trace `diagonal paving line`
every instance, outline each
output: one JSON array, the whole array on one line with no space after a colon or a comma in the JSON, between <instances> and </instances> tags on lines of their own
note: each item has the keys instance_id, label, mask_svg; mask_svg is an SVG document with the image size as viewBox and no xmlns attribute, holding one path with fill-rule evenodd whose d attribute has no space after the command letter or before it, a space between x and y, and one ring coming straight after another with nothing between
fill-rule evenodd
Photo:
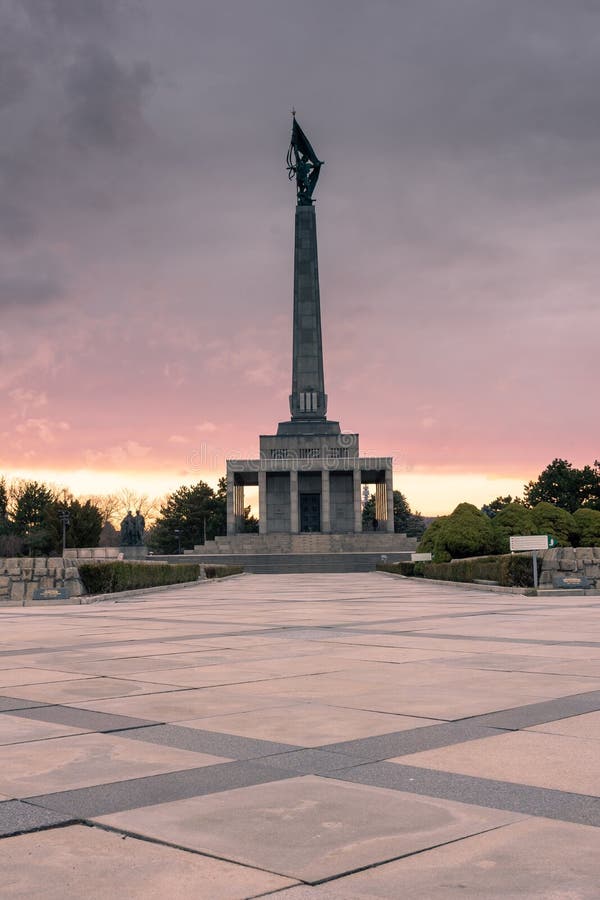
<instances>
[{"instance_id":1,"label":"diagonal paving line","mask_svg":"<svg viewBox=\"0 0 600 900\"><path fill-rule=\"evenodd\" d=\"M232 790L296 777L296 772L243 760L230 762L167 773L24 798L22 802L57 813L61 813L76 818L88 818Z\"/></svg>"},{"instance_id":2,"label":"diagonal paving line","mask_svg":"<svg viewBox=\"0 0 600 900\"><path fill-rule=\"evenodd\" d=\"M506 730L516 730L588 713L600 711L600 690L596 690L548 700L513 708L506 709L458 720L462 723L468 723Z\"/></svg>"},{"instance_id":3,"label":"diagonal paving line","mask_svg":"<svg viewBox=\"0 0 600 900\"><path fill-rule=\"evenodd\" d=\"M482 726L475 722L466 721L448 722L354 740L334 743L322 746L318 749L356 756L367 762L381 761L389 758L453 745L483 738L497 736L503 729Z\"/></svg>"},{"instance_id":4,"label":"diagonal paving line","mask_svg":"<svg viewBox=\"0 0 600 900\"><path fill-rule=\"evenodd\" d=\"M34 806L19 800L11 800L0 803L0 838L14 836L25 833L74 823L75 819L70 814Z\"/></svg>"},{"instance_id":5,"label":"diagonal paving line","mask_svg":"<svg viewBox=\"0 0 600 900\"><path fill-rule=\"evenodd\" d=\"M324 774L324 777L415 794L456 801L483 807L523 813L527 815L600 827L600 798L592 796L536 787L525 784L500 781L387 762L379 762Z\"/></svg>"}]
</instances>

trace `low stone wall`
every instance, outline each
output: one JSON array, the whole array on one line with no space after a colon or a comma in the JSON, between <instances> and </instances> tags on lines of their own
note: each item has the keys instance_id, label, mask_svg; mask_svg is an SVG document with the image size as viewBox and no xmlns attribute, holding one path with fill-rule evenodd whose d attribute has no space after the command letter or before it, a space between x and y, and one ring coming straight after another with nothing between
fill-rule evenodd
<instances>
[{"instance_id":1,"label":"low stone wall","mask_svg":"<svg viewBox=\"0 0 600 900\"><path fill-rule=\"evenodd\" d=\"M589 589L600 590L600 547L592 548L567 548L548 549L539 555L543 558L542 571L540 578L540 588L569 587L569 578L577 579L581 578L589 580ZM578 587L574 583L572 587Z\"/></svg>"},{"instance_id":2,"label":"low stone wall","mask_svg":"<svg viewBox=\"0 0 600 900\"><path fill-rule=\"evenodd\" d=\"M4 603L23 605L38 602L49 601L54 602L80 597L86 592L81 581L76 560L59 557L41 558L0 558L0 605Z\"/></svg>"},{"instance_id":3,"label":"low stone wall","mask_svg":"<svg viewBox=\"0 0 600 900\"><path fill-rule=\"evenodd\" d=\"M98 548L67 548L64 552L64 558L72 560L90 560L107 559L116 560L122 557L122 550L118 547L100 547Z\"/></svg>"}]
</instances>

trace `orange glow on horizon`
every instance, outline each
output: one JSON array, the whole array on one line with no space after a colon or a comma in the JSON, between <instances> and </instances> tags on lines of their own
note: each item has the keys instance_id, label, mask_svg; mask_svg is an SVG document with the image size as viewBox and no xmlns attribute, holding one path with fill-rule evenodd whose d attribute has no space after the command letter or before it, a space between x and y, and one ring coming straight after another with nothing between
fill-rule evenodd
<instances>
[{"instance_id":1,"label":"orange glow on horizon","mask_svg":"<svg viewBox=\"0 0 600 900\"><path fill-rule=\"evenodd\" d=\"M468 472L442 472L430 470L409 471L394 474L394 487L405 495L413 511L419 511L426 516L444 515L450 512L461 502L466 501L479 507L500 495L522 496L524 483L536 475L530 473L518 478L502 475ZM183 485L192 485L202 480L216 488L220 476L212 471L172 475L154 471L119 471L84 469L72 470L44 469L23 469L6 470L4 474L8 481L15 479L28 479L46 482L62 489L66 487L76 496L113 494L127 488L153 499L165 496ZM252 505L254 514L258 514L255 492L248 490L247 503Z\"/></svg>"}]
</instances>

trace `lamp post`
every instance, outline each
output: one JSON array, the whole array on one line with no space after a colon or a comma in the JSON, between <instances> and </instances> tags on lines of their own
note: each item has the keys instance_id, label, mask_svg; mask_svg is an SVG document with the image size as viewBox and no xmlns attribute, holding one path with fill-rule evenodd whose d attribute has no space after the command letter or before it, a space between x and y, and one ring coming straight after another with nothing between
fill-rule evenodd
<instances>
[{"instance_id":1,"label":"lamp post","mask_svg":"<svg viewBox=\"0 0 600 900\"><path fill-rule=\"evenodd\" d=\"M181 552L181 529L177 528L175 528L173 533L177 538L178 545L178 549L177 551L180 556Z\"/></svg>"},{"instance_id":2,"label":"lamp post","mask_svg":"<svg viewBox=\"0 0 600 900\"><path fill-rule=\"evenodd\" d=\"M70 522L70 514L68 510L63 509L58 512L58 516L62 524L62 554L64 557L66 546L66 529Z\"/></svg>"}]
</instances>

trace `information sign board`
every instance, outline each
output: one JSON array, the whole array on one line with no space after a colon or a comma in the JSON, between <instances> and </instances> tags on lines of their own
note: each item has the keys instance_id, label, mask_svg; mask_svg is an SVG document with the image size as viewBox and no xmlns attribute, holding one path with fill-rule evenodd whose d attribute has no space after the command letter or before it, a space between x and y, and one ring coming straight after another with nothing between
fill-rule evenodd
<instances>
[{"instance_id":1,"label":"information sign board","mask_svg":"<svg viewBox=\"0 0 600 900\"><path fill-rule=\"evenodd\" d=\"M556 542L554 538L549 535L529 535L525 536L510 536L510 551L532 551L545 550L550 548L556 546Z\"/></svg>"}]
</instances>

